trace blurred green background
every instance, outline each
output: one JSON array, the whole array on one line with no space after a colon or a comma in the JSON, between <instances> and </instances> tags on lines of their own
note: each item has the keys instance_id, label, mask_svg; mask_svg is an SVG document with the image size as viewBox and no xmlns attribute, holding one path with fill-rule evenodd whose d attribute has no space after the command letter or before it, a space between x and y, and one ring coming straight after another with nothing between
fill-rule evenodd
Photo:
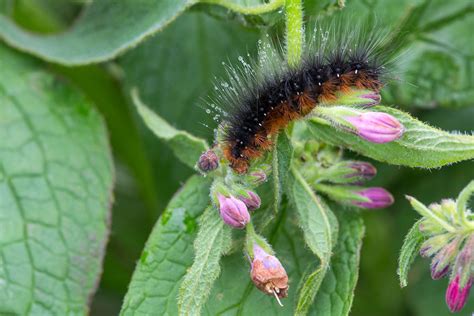
<instances>
[{"instance_id":1,"label":"blurred green background","mask_svg":"<svg viewBox=\"0 0 474 316\"><path fill-rule=\"evenodd\" d=\"M157 140L144 126L131 105L129 94L131 87L138 87L143 101L175 126L211 140L215 124L202 107L203 99L212 92L214 80L226 74L222 62L235 62L240 55L255 54L257 42L262 33L270 32L281 36L281 12L258 17L245 17L215 6L199 5L191 8L161 31L113 61L95 65L68 68L52 64L46 66L82 91L104 115L109 129L117 172L112 226L101 283L92 304L91 315L114 315L118 313L136 262L154 222L172 195L193 171L173 158L169 149ZM408 110L418 118L442 129L470 133L474 130L474 9L472 1L347 0L343 10L358 20L374 19L383 27L403 26L404 46L395 70L397 79L390 83L383 95L384 103ZM417 217L404 198L404 194L411 194L426 204L448 197L454 197L474 176L474 162L465 162L440 169L420 170L386 166L376 163L379 173L373 184L386 186L395 195L396 203L389 209L365 213L366 237L362 252L361 272L351 315L449 315L443 298L447 280L431 281L429 274L429 260L417 259L410 274L408 288L400 289L396 272L398 254L404 237ZM0 10L25 28L38 33L59 32L68 28L89 1L31 0L0 0ZM309 1L305 2L307 21L319 15L339 15L341 1L321 0ZM474 311L473 294L463 312Z\"/></svg>"}]
</instances>

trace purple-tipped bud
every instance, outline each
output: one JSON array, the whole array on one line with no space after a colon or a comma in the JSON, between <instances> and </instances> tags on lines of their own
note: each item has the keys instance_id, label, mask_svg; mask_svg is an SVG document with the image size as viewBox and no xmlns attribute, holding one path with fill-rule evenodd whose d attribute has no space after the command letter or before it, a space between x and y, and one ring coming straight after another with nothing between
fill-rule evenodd
<instances>
[{"instance_id":1,"label":"purple-tipped bud","mask_svg":"<svg viewBox=\"0 0 474 316\"><path fill-rule=\"evenodd\" d=\"M453 280L451 280L448 286L446 293L446 302L451 312L457 312L461 310L464 306L467 300L473 282L473 278L469 278L468 282L462 287L460 283L460 276L456 275Z\"/></svg>"},{"instance_id":2,"label":"purple-tipped bud","mask_svg":"<svg viewBox=\"0 0 474 316\"><path fill-rule=\"evenodd\" d=\"M354 192L362 197L369 199L370 200L366 202L358 201L354 201L353 204L360 207L365 208L371 209L380 208L384 208L389 206L393 204L394 200L393 196L389 192L383 188L379 187L368 188L360 191Z\"/></svg>"},{"instance_id":3,"label":"purple-tipped bud","mask_svg":"<svg viewBox=\"0 0 474 316\"><path fill-rule=\"evenodd\" d=\"M371 164L367 162L355 161L354 161L350 163L349 167L354 170L354 173L346 175L347 178L355 177L360 178L364 180L369 180L376 176L377 171L375 167Z\"/></svg>"},{"instance_id":4,"label":"purple-tipped bud","mask_svg":"<svg viewBox=\"0 0 474 316\"><path fill-rule=\"evenodd\" d=\"M248 181L254 185L257 186L266 182L267 178L267 176L265 172L261 171L254 171L256 172L251 172L248 177Z\"/></svg>"},{"instance_id":5,"label":"purple-tipped bud","mask_svg":"<svg viewBox=\"0 0 474 316\"><path fill-rule=\"evenodd\" d=\"M366 140L375 143L385 143L393 141L399 138L403 135L404 129L403 125L394 117L388 114L380 112L365 112L355 116L348 116L345 118L354 128L357 135Z\"/></svg>"},{"instance_id":6,"label":"purple-tipped bud","mask_svg":"<svg viewBox=\"0 0 474 316\"><path fill-rule=\"evenodd\" d=\"M447 275L450 270L450 266L448 265L441 266L441 268L438 266L440 266L440 262L435 262L435 263L431 265L431 276L433 280L437 280L442 278Z\"/></svg>"},{"instance_id":7,"label":"purple-tipped bud","mask_svg":"<svg viewBox=\"0 0 474 316\"><path fill-rule=\"evenodd\" d=\"M431 265L431 275L434 280L440 279L447 274L455 258L457 253L460 240L458 237L447 244L436 254L432 260Z\"/></svg>"},{"instance_id":8,"label":"purple-tipped bud","mask_svg":"<svg viewBox=\"0 0 474 316\"><path fill-rule=\"evenodd\" d=\"M247 191L246 194L247 192L248 197L244 196L240 196L239 199L243 202L244 202L248 209L248 210L252 211L257 209L260 208L261 202L261 200L259 196L255 193L251 191Z\"/></svg>"},{"instance_id":9,"label":"purple-tipped bud","mask_svg":"<svg viewBox=\"0 0 474 316\"><path fill-rule=\"evenodd\" d=\"M381 98L380 94L373 92L372 93L368 93L360 96L361 98L366 99L367 99L367 103L363 105L365 106L373 106L378 104L381 102Z\"/></svg>"},{"instance_id":10,"label":"purple-tipped bud","mask_svg":"<svg viewBox=\"0 0 474 316\"><path fill-rule=\"evenodd\" d=\"M219 164L219 159L213 150L209 150L205 152L204 152L200 157L197 164L200 170L204 172L209 172L214 170L218 168Z\"/></svg>"},{"instance_id":11,"label":"purple-tipped bud","mask_svg":"<svg viewBox=\"0 0 474 316\"><path fill-rule=\"evenodd\" d=\"M220 215L224 222L228 225L232 227L241 229L245 227L250 220L250 215L246 206L245 203L231 195L227 197L218 193L217 197L219 202Z\"/></svg>"},{"instance_id":12,"label":"purple-tipped bud","mask_svg":"<svg viewBox=\"0 0 474 316\"><path fill-rule=\"evenodd\" d=\"M288 277L286 272L279 260L274 256L268 253L255 243L253 249L253 257L251 265L251 277L253 282L258 289L267 294L276 296L280 298L287 297L288 291Z\"/></svg>"}]
</instances>

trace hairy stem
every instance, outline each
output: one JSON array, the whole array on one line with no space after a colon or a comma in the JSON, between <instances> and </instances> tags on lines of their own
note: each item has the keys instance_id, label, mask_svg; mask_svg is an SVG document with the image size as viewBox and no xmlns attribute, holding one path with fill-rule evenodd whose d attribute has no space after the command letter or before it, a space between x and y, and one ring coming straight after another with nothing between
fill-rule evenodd
<instances>
[{"instance_id":1,"label":"hairy stem","mask_svg":"<svg viewBox=\"0 0 474 316\"><path fill-rule=\"evenodd\" d=\"M286 24L286 40L287 60L290 66L295 66L299 64L301 59L302 53L304 36L303 21L303 9L302 0L286 0L285 4Z\"/></svg>"}]
</instances>

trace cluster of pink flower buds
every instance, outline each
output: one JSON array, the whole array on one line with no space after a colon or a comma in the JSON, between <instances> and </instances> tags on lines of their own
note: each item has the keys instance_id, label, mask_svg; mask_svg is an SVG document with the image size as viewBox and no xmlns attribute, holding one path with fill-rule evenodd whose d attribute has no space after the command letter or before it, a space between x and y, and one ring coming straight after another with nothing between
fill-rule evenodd
<instances>
[{"instance_id":1,"label":"cluster of pink flower buds","mask_svg":"<svg viewBox=\"0 0 474 316\"><path fill-rule=\"evenodd\" d=\"M449 308L453 312L458 312L463 308L467 300L474 281L474 232L472 232L472 223L464 220L467 219L466 214L470 214L470 211L459 206L457 201L450 199L441 200L441 203L433 203L427 207L412 197L407 197L412 205L423 217L419 224L419 229L427 238L420 247L420 255L423 257L432 257L431 262L431 276L435 281L444 277L449 277L449 284L446 293L446 302Z\"/></svg>"},{"instance_id":2,"label":"cluster of pink flower buds","mask_svg":"<svg viewBox=\"0 0 474 316\"><path fill-rule=\"evenodd\" d=\"M446 294L446 302L449 308L453 312L460 311L466 303L474 278L474 234L467 236L448 236L451 234L444 234L433 236L423 243L420 252L421 256L433 256L431 263L431 277L436 280L444 277L450 275L450 280Z\"/></svg>"},{"instance_id":3,"label":"cluster of pink flower buds","mask_svg":"<svg viewBox=\"0 0 474 316\"><path fill-rule=\"evenodd\" d=\"M227 196L220 193L217 193L218 204L220 215L224 222L231 227L241 229L245 227L250 220L250 215L249 211L255 210L259 208L261 204L261 200L259 196L255 193L249 190L248 190L243 194L238 196L237 198L232 195L231 194Z\"/></svg>"}]
</instances>

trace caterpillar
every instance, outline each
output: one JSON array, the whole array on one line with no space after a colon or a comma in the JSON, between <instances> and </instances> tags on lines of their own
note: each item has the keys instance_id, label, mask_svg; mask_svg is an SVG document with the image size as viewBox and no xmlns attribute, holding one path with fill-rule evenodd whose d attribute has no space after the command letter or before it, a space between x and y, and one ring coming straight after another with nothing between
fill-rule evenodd
<instances>
[{"instance_id":1,"label":"caterpillar","mask_svg":"<svg viewBox=\"0 0 474 316\"><path fill-rule=\"evenodd\" d=\"M229 68L230 88L217 100L230 110L227 116L220 124L224 134L220 144L224 156L229 162L231 168L238 174L246 173L252 161L271 149L273 136L291 122L305 117L319 104L335 98L338 92L354 88L367 89L379 92L386 82L387 66L390 60L385 39L366 28L356 27L349 31L335 30L336 36L330 36L329 32L324 33L311 43L303 54L302 59L297 67L290 67L284 59L281 53L273 53L273 57L257 65L244 64L243 70L238 71L234 68Z\"/></svg>"}]
</instances>

